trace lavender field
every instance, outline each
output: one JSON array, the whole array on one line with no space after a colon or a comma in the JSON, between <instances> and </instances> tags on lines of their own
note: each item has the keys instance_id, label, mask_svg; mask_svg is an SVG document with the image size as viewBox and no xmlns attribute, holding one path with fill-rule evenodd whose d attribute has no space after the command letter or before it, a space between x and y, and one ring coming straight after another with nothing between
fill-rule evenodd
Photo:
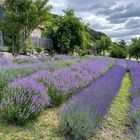
<instances>
[{"instance_id":1,"label":"lavender field","mask_svg":"<svg viewBox=\"0 0 140 140\"><path fill-rule=\"evenodd\" d=\"M138 62L121 59L115 59L108 57L96 57L91 55L82 57L77 56L59 55L52 56L54 57L48 56L28 57L22 56L14 58L10 58L0 57L0 140L76 140L140 140L140 65Z\"/></svg>"}]
</instances>

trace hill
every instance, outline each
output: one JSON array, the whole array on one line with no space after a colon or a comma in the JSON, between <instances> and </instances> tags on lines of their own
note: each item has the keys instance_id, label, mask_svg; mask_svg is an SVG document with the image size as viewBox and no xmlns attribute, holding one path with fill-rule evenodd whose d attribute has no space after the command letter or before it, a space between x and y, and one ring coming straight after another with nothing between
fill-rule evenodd
<instances>
[{"instance_id":1,"label":"hill","mask_svg":"<svg viewBox=\"0 0 140 140\"><path fill-rule=\"evenodd\" d=\"M89 28L89 33L91 37L91 39L93 42L97 42L96 41L101 39L102 36L105 36L109 38L107 35L101 32L93 30L94 29Z\"/></svg>"}]
</instances>

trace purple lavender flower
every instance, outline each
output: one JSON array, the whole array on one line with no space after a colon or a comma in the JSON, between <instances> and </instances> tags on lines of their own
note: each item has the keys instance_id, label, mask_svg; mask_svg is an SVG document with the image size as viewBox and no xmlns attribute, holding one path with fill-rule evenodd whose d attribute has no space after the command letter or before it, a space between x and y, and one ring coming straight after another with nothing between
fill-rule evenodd
<instances>
[{"instance_id":1,"label":"purple lavender flower","mask_svg":"<svg viewBox=\"0 0 140 140\"><path fill-rule=\"evenodd\" d=\"M113 67L109 64L113 61L107 60L94 60L96 61L92 61L80 63L70 67L66 67L62 69L58 70L55 70L55 71L51 73L47 71L42 71L32 75L31 78L35 79L36 80L45 80L46 84L50 86L54 86L58 91L60 91L65 94L73 93L73 92L78 90L79 89L84 87L89 84L89 83L95 79L96 79L106 72L110 67Z\"/></svg>"},{"instance_id":2,"label":"purple lavender flower","mask_svg":"<svg viewBox=\"0 0 140 140\"><path fill-rule=\"evenodd\" d=\"M131 94L131 105L130 109L129 114L130 121L133 129L133 133L134 137L138 140L140 139L140 66L137 62L133 61L129 61L128 63L130 71L131 78L132 82L132 86L130 90Z\"/></svg>"},{"instance_id":3,"label":"purple lavender flower","mask_svg":"<svg viewBox=\"0 0 140 140\"><path fill-rule=\"evenodd\" d=\"M34 81L33 79L26 77L28 78L24 78L16 79L14 82L10 83L9 83L8 87L10 88L14 87L15 88L21 88L28 92L33 91L34 91L35 94L33 98L37 97L38 95L36 94L41 94L39 95L40 97L41 95L43 102L45 98L46 101L44 102L48 103L49 102L49 98L47 94L46 89L42 84L37 82L38 81Z\"/></svg>"},{"instance_id":4,"label":"purple lavender flower","mask_svg":"<svg viewBox=\"0 0 140 140\"><path fill-rule=\"evenodd\" d=\"M54 72L45 71L41 71L34 74L29 77L37 81L43 81L44 84L49 88L48 93L52 98L52 93L53 95L53 96L57 96L57 101L59 96L59 98L66 98L70 96L72 94L78 91L89 84L92 81L96 79L108 71L108 69L112 67L114 63L115 62L109 59L102 59L100 60L96 60L92 61L84 62L74 65L70 67L66 67L62 69L56 70L52 71ZM52 102L54 102L53 100Z\"/></svg>"},{"instance_id":5,"label":"purple lavender flower","mask_svg":"<svg viewBox=\"0 0 140 140\"><path fill-rule=\"evenodd\" d=\"M60 115L60 124L61 130L64 135L69 137L69 136L73 135L73 139L79 138L86 137L84 131L87 132L88 138L90 137L92 132L95 131L96 127L100 124L103 119L107 114L109 108L112 101L118 92L121 85L122 80L126 72L125 68L124 68L120 66L116 66L113 68L106 74L102 77L98 79L83 90L70 98L70 99L65 105L62 109ZM89 129L94 129L91 133ZM88 128L85 131L84 128ZM74 119L74 118L78 118L79 119ZM84 115L84 119L82 118ZM84 122L89 122L87 123ZM86 126L84 127L81 126Z\"/></svg>"},{"instance_id":6,"label":"purple lavender flower","mask_svg":"<svg viewBox=\"0 0 140 140\"><path fill-rule=\"evenodd\" d=\"M0 65L5 65L12 64L12 61L9 59L5 57L0 57Z\"/></svg>"},{"instance_id":7,"label":"purple lavender flower","mask_svg":"<svg viewBox=\"0 0 140 140\"><path fill-rule=\"evenodd\" d=\"M29 78L21 78L23 79L18 79L8 85L8 88L4 90L4 92L3 97L1 102L2 114L6 120L7 119L10 122L22 125L31 120L36 119L39 115L45 108L48 104L49 105L50 100L46 92L46 90L44 86L42 84L35 81Z\"/></svg>"}]
</instances>

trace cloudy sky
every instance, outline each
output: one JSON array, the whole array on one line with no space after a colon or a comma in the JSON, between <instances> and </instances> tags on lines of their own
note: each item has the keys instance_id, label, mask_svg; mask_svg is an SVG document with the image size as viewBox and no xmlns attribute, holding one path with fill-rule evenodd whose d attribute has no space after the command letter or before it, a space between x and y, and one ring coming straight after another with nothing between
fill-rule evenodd
<instances>
[{"instance_id":1,"label":"cloudy sky","mask_svg":"<svg viewBox=\"0 0 140 140\"><path fill-rule=\"evenodd\" d=\"M132 37L139 37L140 35L140 0L50 0L50 2L49 3L53 5L52 13L58 14L61 15L63 14L63 9L69 8L73 8L76 12L77 17L82 17L83 21L87 23L89 23L91 28L105 33L115 41L123 39L126 41L130 41Z\"/></svg>"}]
</instances>

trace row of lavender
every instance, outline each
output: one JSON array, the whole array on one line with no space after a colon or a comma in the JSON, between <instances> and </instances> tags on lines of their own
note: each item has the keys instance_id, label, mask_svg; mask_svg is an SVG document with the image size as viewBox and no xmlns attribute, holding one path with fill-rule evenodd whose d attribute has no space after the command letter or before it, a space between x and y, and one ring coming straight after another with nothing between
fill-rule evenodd
<instances>
[{"instance_id":1,"label":"row of lavender","mask_svg":"<svg viewBox=\"0 0 140 140\"><path fill-rule=\"evenodd\" d=\"M133 134L136 140L139 140L140 138L140 66L137 62L129 61L128 64L130 71L132 83L132 86L130 91L131 93L131 105L129 115L130 113L129 117L130 115L130 122L133 129Z\"/></svg>"},{"instance_id":2,"label":"row of lavender","mask_svg":"<svg viewBox=\"0 0 140 140\"><path fill-rule=\"evenodd\" d=\"M66 66L70 66L77 63L87 60L91 58L84 59L80 59L80 57L67 56L63 55L59 55L54 57L47 56L49 57L45 57L39 58L43 60L41 61L39 61L33 62L33 58L27 57L27 58L24 56L25 57L15 58L20 60L19 61L26 62L22 64L13 64L11 59L9 57L9 59L5 57L0 57L0 93L1 93L2 91L5 87L9 83L13 81L15 80L13 79L24 77L32 74L38 71L46 69L51 70L62 68ZM0 94L0 98L1 98L1 94ZM31 63L26 63L28 62L30 62ZM27 60L29 61L24 61Z\"/></svg>"},{"instance_id":3,"label":"row of lavender","mask_svg":"<svg viewBox=\"0 0 140 140\"><path fill-rule=\"evenodd\" d=\"M59 61L70 60L81 61L83 59L84 60L88 59L87 60L93 59L96 57L94 56L85 56L81 59L79 56L62 55L54 55L53 57L51 56L42 55L38 56L24 56L20 55L16 57L6 57L0 56L0 68L12 68L19 67L17 68L21 67L19 68L24 67L28 67L34 64L34 68L35 67L39 65L39 67L42 63L47 62L54 61L52 62L57 61L57 62ZM99 56L98 58L100 58Z\"/></svg>"},{"instance_id":4,"label":"row of lavender","mask_svg":"<svg viewBox=\"0 0 140 140\"><path fill-rule=\"evenodd\" d=\"M109 72L102 77L97 80L93 83L87 88L79 93L73 96L69 101L62 109L60 115L60 129L62 133L66 138L67 139L71 139L75 140L84 139L84 140L88 139L95 134L96 131L103 119L107 114L109 108L112 101L118 92L120 88L122 80L126 72L125 68L121 66L116 66L112 68Z\"/></svg>"},{"instance_id":5,"label":"row of lavender","mask_svg":"<svg viewBox=\"0 0 140 140\"><path fill-rule=\"evenodd\" d=\"M53 57L49 56L40 57L35 59L37 63L33 62L34 58L25 56L20 56L15 59L18 59L19 61L26 62L22 64L14 64L12 63L12 59L4 57L0 57L0 93L2 93L3 89L7 86L7 84L11 82L15 79L27 76L38 71L45 70L43 69L52 70L59 69L64 67L74 65L74 64L90 60L90 59L94 59L94 56L87 56L82 59L80 57L76 56L75 56L57 55ZM0 100L1 98L1 94L0 95ZM99 59L101 58L97 58L95 59ZM26 63L28 62L30 62L31 63Z\"/></svg>"},{"instance_id":6,"label":"row of lavender","mask_svg":"<svg viewBox=\"0 0 140 140\"><path fill-rule=\"evenodd\" d=\"M81 61L80 57L70 56L61 55L57 55L53 57L49 56L36 57L34 58L35 57L25 56L21 56L10 58L4 57L0 57L0 69L8 69L15 68L17 69L22 68L29 67L37 69L38 68L43 68L41 69L45 68L57 66L61 61L69 61L67 60ZM54 62L52 63L49 62Z\"/></svg>"},{"instance_id":7,"label":"row of lavender","mask_svg":"<svg viewBox=\"0 0 140 140\"><path fill-rule=\"evenodd\" d=\"M99 59L101 60L97 60L86 62L80 63L73 66L64 68L59 70L51 71L41 71L34 74L30 76L23 78L17 79L13 82L8 85L8 88L3 91L3 97L1 103L1 110L2 114L8 121L17 123L22 124L37 117L46 106L51 105L58 105L60 104L67 99L70 95L84 87L89 84L89 83L103 74L110 68L114 65L114 60L110 59Z\"/></svg>"},{"instance_id":8,"label":"row of lavender","mask_svg":"<svg viewBox=\"0 0 140 140\"><path fill-rule=\"evenodd\" d=\"M108 71L108 69L112 67L114 65L114 61L111 59L104 59L100 60L96 60L87 62L85 62L74 65L70 67L66 67L62 69L53 71L54 72L45 71L41 71L32 75L30 77L36 81L42 81L48 88L48 93L52 100L52 104L54 105L58 105L60 104L72 94L77 91L88 85L90 82L96 79Z\"/></svg>"}]
</instances>

